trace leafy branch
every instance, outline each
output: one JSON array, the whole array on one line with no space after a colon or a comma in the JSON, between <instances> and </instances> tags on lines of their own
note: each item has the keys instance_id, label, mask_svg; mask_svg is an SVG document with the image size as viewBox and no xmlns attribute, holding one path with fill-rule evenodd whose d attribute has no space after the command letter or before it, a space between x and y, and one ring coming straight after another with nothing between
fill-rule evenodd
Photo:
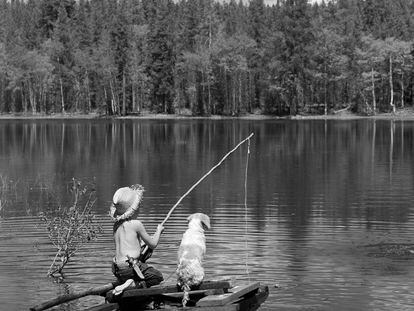
<instances>
[{"instance_id":1,"label":"leafy branch","mask_svg":"<svg viewBox=\"0 0 414 311\"><path fill-rule=\"evenodd\" d=\"M68 191L72 198L72 202L70 206L65 206L59 205L57 210L45 213L41 213L40 217L48 232L49 239L57 250L48 272L48 276L53 276L58 273L61 274L64 267L81 247L85 243L97 238L102 229L95 221L95 216L92 212L92 208L96 201L96 194L94 189L84 185L78 180L73 177L68 187Z\"/></svg>"}]
</instances>

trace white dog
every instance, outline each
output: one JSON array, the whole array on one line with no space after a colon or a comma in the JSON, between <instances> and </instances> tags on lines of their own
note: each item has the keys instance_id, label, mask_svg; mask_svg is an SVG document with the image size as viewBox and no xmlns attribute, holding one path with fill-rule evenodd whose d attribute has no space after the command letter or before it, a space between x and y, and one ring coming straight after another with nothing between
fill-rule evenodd
<instances>
[{"instance_id":1,"label":"white dog","mask_svg":"<svg viewBox=\"0 0 414 311\"><path fill-rule=\"evenodd\" d=\"M181 243L178 252L178 266L176 271L177 275L177 285L180 286L184 293L183 300L183 304L184 308L189 298L188 293L192 287L200 285L204 278L204 270L202 266L203 257L206 251L206 247L204 231L210 228L210 220L208 216L202 213L196 213L189 216L187 219L189 221L188 228L183 235Z\"/></svg>"}]
</instances>

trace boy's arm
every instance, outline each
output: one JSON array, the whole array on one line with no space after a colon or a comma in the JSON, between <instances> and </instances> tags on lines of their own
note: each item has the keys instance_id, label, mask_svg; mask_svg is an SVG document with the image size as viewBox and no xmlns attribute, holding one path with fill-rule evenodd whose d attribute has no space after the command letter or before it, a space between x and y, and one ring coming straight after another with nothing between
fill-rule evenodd
<instances>
[{"instance_id":1,"label":"boy's arm","mask_svg":"<svg viewBox=\"0 0 414 311\"><path fill-rule=\"evenodd\" d=\"M155 249L159 242L160 236L162 232L164 229L162 225L158 225L156 232L151 236L148 234L144 226L141 222L137 220L134 224L135 225L137 234L139 234L140 238L152 249Z\"/></svg>"}]
</instances>

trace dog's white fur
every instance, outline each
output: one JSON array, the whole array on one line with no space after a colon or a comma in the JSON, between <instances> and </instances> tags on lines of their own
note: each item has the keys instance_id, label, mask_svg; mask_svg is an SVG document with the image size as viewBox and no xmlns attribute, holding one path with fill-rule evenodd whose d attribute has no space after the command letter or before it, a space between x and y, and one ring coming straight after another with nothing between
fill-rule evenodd
<instances>
[{"instance_id":1,"label":"dog's white fur","mask_svg":"<svg viewBox=\"0 0 414 311\"><path fill-rule=\"evenodd\" d=\"M204 270L202 263L206 249L205 237L204 232L205 228L210 229L210 220L208 216L202 213L196 213L189 216L187 219L189 221L188 228L183 235L181 243L178 252L178 266L176 271L177 275L177 283L184 292L183 303L184 307L189 299L188 292L192 287L200 285L204 278Z\"/></svg>"}]
</instances>

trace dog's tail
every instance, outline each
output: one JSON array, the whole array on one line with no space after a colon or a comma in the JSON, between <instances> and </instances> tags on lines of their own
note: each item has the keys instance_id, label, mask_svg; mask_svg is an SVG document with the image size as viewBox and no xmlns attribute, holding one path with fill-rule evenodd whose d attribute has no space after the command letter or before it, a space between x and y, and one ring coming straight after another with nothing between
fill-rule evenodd
<instances>
[{"instance_id":1,"label":"dog's tail","mask_svg":"<svg viewBox=\"0 0 414 311\"><path fill-rule=\"evenodd\" d=\"M191 288L190 287L188 284L183 284L181 287L182 290L184 294L183 295L182 303L183 307L186 307L186 305L189 300L189 292Z\"/></svg>"},{"instance_id":2,"label":"dog's tail","mask_svg":"<svg viewBox=\"0 0 414 311\"><path fill-rule=\"evenodd\" d=\"M201 284L204 278L204 270L202 266L201 267L201 262L197 259L193 259L187 260L189 259L181 258L176 271L177 277L177 283L180 287L184 294L182 301L184 308L189 300L189 292L193 287Z\"/></svg>"}]
</instances>

